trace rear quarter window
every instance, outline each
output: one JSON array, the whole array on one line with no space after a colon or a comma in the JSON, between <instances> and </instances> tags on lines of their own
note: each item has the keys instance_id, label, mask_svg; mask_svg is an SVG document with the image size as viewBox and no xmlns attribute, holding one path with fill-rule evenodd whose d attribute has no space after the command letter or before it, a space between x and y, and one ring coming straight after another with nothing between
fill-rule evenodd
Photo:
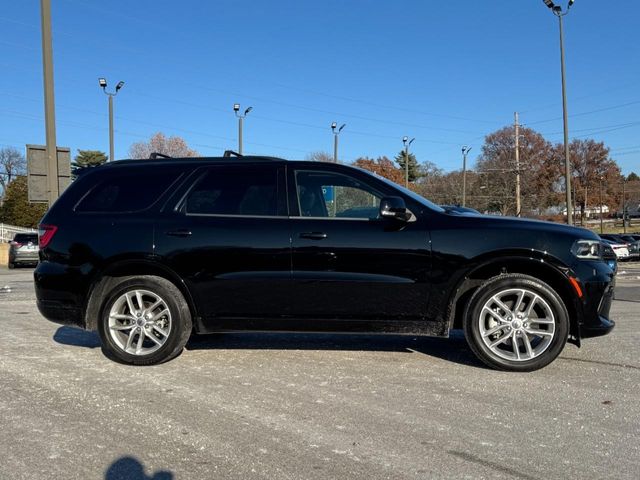
<instances>
[{"instance_id":1,"label":"rear quarter window","mask_svg":"<svg viewBox=\"0 0 640 480\"><path fill-rule=\"evenodd\" d=\"M124 170L116 173L109 172L109 177L99 181L78 203L75 208L75 212L110 213L121 213L142 211L152 206L169 188L181 175L181 170L175 169L160 169L156 167L154 172L141 168Z\"/></svg>"}]
</instances>

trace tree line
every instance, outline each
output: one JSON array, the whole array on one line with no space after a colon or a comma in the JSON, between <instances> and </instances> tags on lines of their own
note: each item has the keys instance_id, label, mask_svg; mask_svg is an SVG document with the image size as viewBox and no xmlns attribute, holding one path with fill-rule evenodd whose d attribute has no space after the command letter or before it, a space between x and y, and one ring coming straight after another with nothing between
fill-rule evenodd
<instances>
[{"instance_id":1,"label":"tree line","mask_svg":"<svg viewBox=\"0 0 640 480\"><path fill-rule=\"evenodd\" d=\"M520 126L519 153L519 165L515 159L515 128L508 126L487 135L475 163L466 173L466 205L480 211L509 215L516 215L516 174L520 175L522 215L548 217L564 208L564 150L562 144L553 144L533 129ZM569 146L572 180L572 196L578 214L588 208L597 209L601 202L614 212L622 207L622 183L626 180L627 208L636 209L640 206L640 178L633 172L625 179L606 144L590 139L574 139ZM401 185L405 184L405 166L408 162L409 188L437 203L461 205L463 174L461 170L446 172L430 161L419 161L414 154L402 150L392 159L382 155L376 158L358 157L351 164L375 173ZM0 148L0 222L34 228L46 210L45 204L29 204L27 198L26 163L24 155L13 147ZM147 159L154 152L176 157L195 157L201 154L190 148L184 139L157 132L146 142L133 143L129 150L129 158ZM96 167L109 159L104 152L96 150L79 150L71 165L73 177L84 169ZM307 160L332 162L334 157L324 152L317 152L307 156Z\"/></svg>"}]
</instances>

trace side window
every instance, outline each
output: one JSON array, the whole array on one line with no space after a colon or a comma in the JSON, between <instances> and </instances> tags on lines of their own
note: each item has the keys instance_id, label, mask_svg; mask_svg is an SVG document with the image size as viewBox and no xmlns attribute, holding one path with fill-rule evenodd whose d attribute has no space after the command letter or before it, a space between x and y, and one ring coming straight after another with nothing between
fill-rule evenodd
<instances>
[{"instance_id":1,"label":"side window","mask_svg":"<svg viewBox=\"0 0 640 480\"><path fill-rule=\"evenodd\" d=\"M211 168L207 174L199 180L189 193L186 200L186 214L267 216L274 216L278 215L277 169L273 167L255 167L250 166L238 167L219 166Z\"/></svg>"},{"instance_id":2,"label":"side window","mask_svg":"<svg viewBox=\"0 0 640 480\"><path fill-rule=\"evenodd\" d=\"M306 217L348 218L369 219L378 219L380 201L383 195L371 187L350 176L331 172L309 171L297 171L295 176L300 215Z\"/></svg>"},{"instance_id":3,"label":"side window","mask_svg":"<svg viewBox=\"0 0 640 480\"><path fill-rule=\"evenodd\" d=\"M176 169L163 169L150 172L145 169L130 169L112 175L100 183L81 199L75 210L79 212L114 213L133 212L143 210L151 206L169 187L180 175L180 171Z\"/></svg>"}]
</instances>

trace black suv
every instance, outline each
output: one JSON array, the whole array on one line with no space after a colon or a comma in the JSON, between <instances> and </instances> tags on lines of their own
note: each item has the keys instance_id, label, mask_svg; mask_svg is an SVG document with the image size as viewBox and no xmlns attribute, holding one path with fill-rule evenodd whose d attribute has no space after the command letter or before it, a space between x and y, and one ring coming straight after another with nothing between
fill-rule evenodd
<instances>
[{"instance_id":1,"label":"black suv","mask_svg":"<svg viewBox=\"0 0 640 480\"><path fill-rule=\"evenodd\" d=\"M89 170L74 181L45 216L40 227L40 261L34 276L40 313L52 321L99 331L106 355L121 362L142 365L166 361L180 353L192 332L276 331L388 333L447 337L452 329L463 329L470 347L483 362L497 369L527 371L542 368L558 356L567 341L579 345L581 338L607 334L615 325L609 318L615 273L606 260L599 237L587 230L546 222L449 212L410 191L364 170L331 163L291 161L265 157L122 160Z\"/></svg>"}]
</instances>

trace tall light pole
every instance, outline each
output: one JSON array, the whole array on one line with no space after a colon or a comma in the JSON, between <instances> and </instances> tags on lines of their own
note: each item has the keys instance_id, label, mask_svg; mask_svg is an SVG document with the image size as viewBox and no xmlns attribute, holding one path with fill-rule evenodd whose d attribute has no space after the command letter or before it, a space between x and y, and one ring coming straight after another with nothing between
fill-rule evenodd
<instances>
[{"instance_id":1,"label":"tall light pole","mask_svg":"<svg viewBox=\"0 0 640 480\"><path fill-rule=\"evenodd\" d=\"M334 163L338 163L338 137L340 133L346 125L347 124L343 124L338 128L337 129L337 124L336 122L332 122L331 127L334 137L334 155L333 159Z\"/></svg>"},{"instance_id":2,"label":"tall light pole","mask_svg":"<svg viewBox=\"0 0 640 480\"><path fill-rule=\"evenodd\" d=\"M403 136L403 142L405 150L404 152L405 160L405 187L408 188L409 182L409 147L413 142L416 138L412 138L410 141L407 136Z\"/></svg>"},{"instance_id":3,"label":"tall light pole","mask_svg":"<svg viewBox=\"0 0 640 480\"><path fill-rule=\"evenodd\" d=\"M240 104L235 103L233 107L235 114L239 121L238 128L238 152L241 156L243 153L243 120L247 115L253 108L252 106L248 107L243 114L239 114L240 108Z\"/></svg>"},{"instance_id":4,"label":"tall light pole","mask_svg":"<svg viewBox=\"0 0 640 480\"><path fill-rule=\"evenodd\" d=\"M463 162L463 178L462 201L462 207L466 206L466 170L467 156L472 147L463 146L462 148Z\"/></svg>"},{"instance_id":5,"label":"tall light pole","mask_svg":"<svg viewBox=\"0 0 640 480\"><path fill-rule=\"evenodd\" d=\"M54 87L53 76L53 59L51 27L51 9L50 0L41 0L42 55L43 55L43 74L45 113L45 131L46 141L48 198L49 208L59 196L57 149L56 138L55 115Z\"/></svg>"},{"instance_id":6,"label":"tall light pole","mask_svg":"<svg viewBox=\"0 0 640 480\"><path fill-rule=\"evenodd\" d=\"M569 153L568 132L568 119L566 95L565 70L564 44L563 25L563 17L568 13L575 0L569 0L566 10L564 12L561 6L557 5L551 0L543 0L545 4L559 19L560 44L561 62L562 93L563 111L564 137L565 165L565 183L567 211L567 223L572 224L571 182L571 170Z\"/></svg>"},{"instance_id":7,"label":"tall light pole","mask_svg":"<svg viewBox=\"0 0 640 480\"><path fill-rule=\"evenodd\" d=\"M109 116L109 138L110 150L109 161L114 161L114 140L113 117L113 99L124 85L124 81L119 81L116 86L114 92L109 92L106 90L107 82L105 78L99 78L99 86L102 88L104 93L108 96Z\"/></svg>"}]
</instances>

